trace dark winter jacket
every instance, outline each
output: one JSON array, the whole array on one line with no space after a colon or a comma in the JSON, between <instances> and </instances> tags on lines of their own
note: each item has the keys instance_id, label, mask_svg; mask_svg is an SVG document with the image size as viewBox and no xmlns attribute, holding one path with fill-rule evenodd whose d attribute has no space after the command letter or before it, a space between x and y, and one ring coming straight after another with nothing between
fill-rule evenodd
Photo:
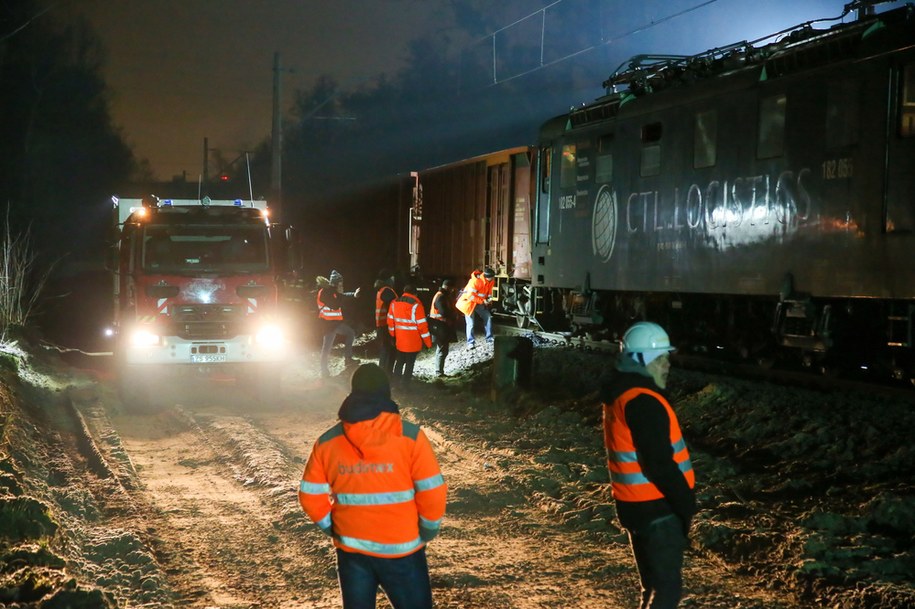
<instances>
[{"instance_id":1,"label":"dark winter jacket","mask_svg":"<svg viewBox=\"0 0 915 609\"><path fill-rule=\"evenodd\" d=\"M664 495L663 499L642 502L616 501L618 518L625 529L638 530L659 518L673 514L679 516L686 531L696 510L695 492L689 486L673 457L673 452L670 441L670 420L664 406L653 396L642 394L630 401L626 408L626 423L631 432L643 473ZM610 404L626 391L635 387L643 387L667 397L665 393L657 386L646 369L627 358L621 358L617 373L602 387L600 398L602 404Z\"/></svg>"}]
</instances>

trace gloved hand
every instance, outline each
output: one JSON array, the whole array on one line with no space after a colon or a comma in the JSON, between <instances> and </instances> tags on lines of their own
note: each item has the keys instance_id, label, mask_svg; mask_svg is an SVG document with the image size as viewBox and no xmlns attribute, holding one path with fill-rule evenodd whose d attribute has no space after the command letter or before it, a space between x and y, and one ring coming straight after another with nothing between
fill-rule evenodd
<instances>
[{"instance_id":1,"label":"gloved hand","mask_svg":"<svg viewBox=\"0 0 915 609\"><path fill-rule=\"evenodd\" d=\"M419 531L422 541L428 542L434 539L438 535L440 528L430 528L424 527L422 522L420 522Z\"/></svg>"}]
</instances>

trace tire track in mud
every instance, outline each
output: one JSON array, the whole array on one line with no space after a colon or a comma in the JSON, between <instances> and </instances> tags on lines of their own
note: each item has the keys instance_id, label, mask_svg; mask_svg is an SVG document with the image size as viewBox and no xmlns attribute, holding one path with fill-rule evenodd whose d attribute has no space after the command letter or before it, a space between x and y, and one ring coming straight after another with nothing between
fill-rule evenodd
<instances>
[{"instance_id":1,"label":"tire track in mud","mask_svg":"<svg viewBox=\"0 0 915 609\"><path fill-rule=\"evenodd\" d=\"M196 415L177 407L156 414L116 418L124 446L136 465L142 489L139 499L150 508L156 539L157 554L182 607L335 607L338 599L332 551L323 535L309 524L295 501L296 466L279 445L242 417Z\"/></svg>"}]
</instances>

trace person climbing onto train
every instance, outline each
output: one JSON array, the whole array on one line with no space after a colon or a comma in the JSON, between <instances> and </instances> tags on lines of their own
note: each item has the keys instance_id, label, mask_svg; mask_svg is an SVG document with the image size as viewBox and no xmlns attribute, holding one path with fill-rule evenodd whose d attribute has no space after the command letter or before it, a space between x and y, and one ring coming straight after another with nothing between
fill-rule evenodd
<instances>
[{"instance_id":1,"label":"person climbing onto train","mask_svg":"<svg viewBox=\"0 0 915 609\"><path fill-rule=\"evenodd\" d=\"M344 356L346 365L353 365L359 362L353 356L353 345L355 333L352 327L344 321L343 302L344 298L358 298L360 293L360 287L353 292L344 292L343 285L343 277L337 270L332 270L330 276L322 282L322 277L318 277L319 290L316 297L322 337L322 345L320 366L322 376L326 377L330 375L328 364L329 356L337 335L342 336L344 341Z\"/></svg>"},{"instance_id":2,"label":"person climbing onto train","mask_svg":"<svg viewBox=\"0 0 915 609\"><path fill-rule=\"evenodd\" d=\"M390 386L386 373L374 363L360 365L351 378L351 392L344 400L338 412L339 422L319 437L313 446L299 486L298 500L310 519L331 538L336 549L337 572L344 609L361 609L375 606L377 588L381 587L393 607L400 609L432 609L432 594L425 547L439 532L446 508L447 488L430 442L421 427L402 418L397 404L391 400Z\"/></svg>"},{"instance_id":3,"label":"person climbing onto train","mask_svg":"<svg viewBox=\"0 0 915 609\"><path fill-rule=\"evenodd\" d=\"M678 420L665 390L670 370L669 353L674 351L667 334L659 324L644 321L633 324L624 335L615 374L602 388L603 431L611 482L611 489L620 522L628 534L641 585L640 609L673 609L678 605L682 590L682 565L692 519L696 512L695 475Z\"/></svg>"},{"instance_id":4,"label":"person climbing onto train","mask_svg":"<svg viewBox=\"0 0 915 609\"><path fill-rule=\"evenodd\" d=\"M433 345L435 345L436 374L439 378L445 376L444 368L449 349L450 342L454 341L454 323L455 319L454 292L454 282L449 279L445 279L431 301L429 315L429 326Z\"/></svg>"},{"instance_id":5,"label":"person climbing onto train","mask_svg":"<svg viewBox=\"0 0 915 609\"><path fill-rule=\"evenodd\" d=\"M494 270L487 266L482 271L478 269L473 271L465 287L461 292L455 307L464 314L466 325L466 342L472 348L475 344L474 329L475 317L479 318L484 324L486 342L493 343L492 320L488 306L491 301L495 274Z\"/></svg>"},{"instance_id":6,"label":"person climbing onto train","mask_svg":"<svg viewBox=\"0 0 915 609\"><path fill-rule=\"evenodd\" d=\"M417 354L422 350L423 346L431 348L432 344L424 307L416 295L416 290L414 286L406 285L403 290L401 297L392 302L389 309L387 320L388 329L395 342L396 351L393 376L405 382L409 382L412 378Z\"/></svg>"},{"instance_id":7,"label":"person climbing onto train","mask_svg":"<svg viewBox=\"0 0 915 609\"><path fill-rule=\"evenodd\" d=\"M375 310L376 344L379 354L379 366L389 375L393 372L394 359L396 351L392 337L387 329L387 316L390 305L398 296L394 289L395 277L390 271L381 270L375 284L376 291Z\"/></svg>"}]
</instances>

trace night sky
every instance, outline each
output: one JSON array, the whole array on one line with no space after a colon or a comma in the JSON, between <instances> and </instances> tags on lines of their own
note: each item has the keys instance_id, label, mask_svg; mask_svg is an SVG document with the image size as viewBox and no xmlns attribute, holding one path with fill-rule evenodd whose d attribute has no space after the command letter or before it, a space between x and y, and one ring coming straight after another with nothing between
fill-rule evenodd
<instances>
[{"instance_id":1,"label":"night sky","mask_svg":"<svg viewBox=\"0 0 915 609\"><path fill-rule=\"evenodd\" d=\"M841 15L845 0L587 0L491 0L273 0L258 2L245 0L79 0L55 7L56 16L67 18L74 12L87 18L107 49L106 77L111 89L113 116L139 158L147 158L158 178L166 179L186 171L191 178L202 172L203 138L230 159L267 138L271 131L274 52L280 52L283 65L283 112L288 111L296 89L309 89L320 75L329 74L345 88L362 86L384 74L390 75L404 69L408 42L416 38L449 36L450 52L456 57L471 48L486 49L492 44L486 35L504 29L505 38L528 43L537 35L539 18L522 20L546 6L549 11L599 11L606 24L605 43L517 79L548 80L552 72L578 70L583 78L567 91L565 106L543 108L543 120L601 95L600 81L633 53L666 53L689 54L740 40L751 40L803 21ZM468 31L462 12L466 6L486 9L478 31Z\"/></svg>"}]
</instances>

